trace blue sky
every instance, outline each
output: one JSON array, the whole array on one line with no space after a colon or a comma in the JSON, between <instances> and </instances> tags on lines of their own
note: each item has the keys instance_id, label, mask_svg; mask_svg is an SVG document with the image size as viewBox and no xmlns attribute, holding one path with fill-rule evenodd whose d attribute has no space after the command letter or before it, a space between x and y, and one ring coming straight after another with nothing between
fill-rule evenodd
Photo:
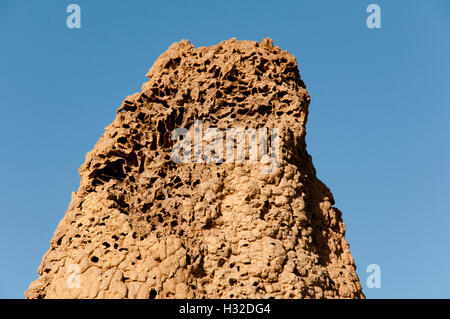
<instances>
[{"instance_id":1,"label":"blue sky","mask_svg":"<svg viewBox=\"0 0 450 319\"><path fill-rule=\"evenodd\" d=\"M0 298L22 298L30 282L37 277L36 270L55 230L69 204L71 191L77 191L79 180L77 169L115 115L115 111L126 96L139 90L152 63L175 41L188 38L196 46L208 46L233 37L239 40L260 40L270 36L277 45L297 56L301 75L312 97L307 133L308 150L312 156L319 178L330 187L347 226L347 237L366 296L370 298L450 298L450 195L450 127L450 2L446 0L346 1L125 1L1 1L0 5L0 82L2 122L0 128L2 139L0 193ZM82 29L68 29L66 8L71 2L81 6ZM381 6L381 29L368 29L366 8L371 2ZM368 289L366 266L377 263L381 268L381 288Z\"/></svg>"}]
</instances>

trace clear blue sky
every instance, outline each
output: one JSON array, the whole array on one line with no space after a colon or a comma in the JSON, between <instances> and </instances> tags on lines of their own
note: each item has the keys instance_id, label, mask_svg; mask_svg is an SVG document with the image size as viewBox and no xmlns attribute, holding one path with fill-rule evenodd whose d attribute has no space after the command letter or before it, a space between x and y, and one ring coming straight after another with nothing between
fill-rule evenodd
<instances>
[{"instance_id":1,"label":"clear blue sky","mask_svg":"<svg viewBox=\"0 0 450 319\"><path fill-rule=\"evenodd\" d=\"M77 169L114 116L124 97L139 90L152 63L175 41L188 38L196 46L207 46L235 36L239 40L260 40L271 36L276 45L296 55L303 78L312 97L307 134L308 148L320 178L330 187L347 226L347 235L366 296L370 298L450 298L450 167L450 0L383 1L379 0L312 1L37 1L1 0L0 5L0 77L1 107L0 254L0 298L22 298L30 282L37 277L36 272L54 231L68 206L71 192L77 190L79 181ZM71 2L81 5L82 28L77 30L66 28L66 8ZM372 2L381 6L382 29L368 29L366 8ZM366 288L366 266L376 263L381 267L381 289Z\"/></svg>"}]
</instances>

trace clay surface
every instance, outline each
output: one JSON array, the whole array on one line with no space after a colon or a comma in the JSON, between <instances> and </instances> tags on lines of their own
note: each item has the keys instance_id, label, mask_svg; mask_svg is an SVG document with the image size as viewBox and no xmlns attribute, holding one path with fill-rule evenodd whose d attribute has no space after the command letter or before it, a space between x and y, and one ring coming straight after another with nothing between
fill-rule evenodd
<instances>
[{"instance_id":1,"label":"clay surface","mask_svg":"<svg viewBox=\"0 0 450 319\"><path fill-rule=\"evenodd\" d=\"M214 46L196 48L186 40L174 44L158 58L148 73L149 80L143 84L141 92L128 96L118 110L115 120L107 128L80 168L81 183L56 231L38 270L39 277L25 293L27 298L345 298L364 298L347 241L341 213L334 205L332 193L316 176L311 157L306 151L305 132L310 97L300 76L296 60L293 55L276 47L269 38L259 42L230 39ZM170 136L175 128L192 129L194 120L203 120L203 129L210 127L222 129L233 127L251 128L276 127L280 135L280 158L278 168L272 173L261 173L262 163L174 163L170 155L175 142Z\"/></svg>"}]
</instances>

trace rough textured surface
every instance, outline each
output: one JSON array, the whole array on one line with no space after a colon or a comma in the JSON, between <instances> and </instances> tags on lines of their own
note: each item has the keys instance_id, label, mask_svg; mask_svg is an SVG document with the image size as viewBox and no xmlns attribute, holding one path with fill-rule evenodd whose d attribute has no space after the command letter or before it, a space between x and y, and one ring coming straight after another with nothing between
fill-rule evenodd
<instances>
[{"instance_id":1,"label":"rough textured surface","mask_svg":"<svg viewBox=\"0 0 450 319\"><path fill-rule=\"evenodd\" d=\"M312 161L306 150L305 129L310 98L301 79L295 57L273 45L269 38L259 42L230 40L211 47L196 48L185 40L174 44L157 60L147 75L150 79L142 86L142 92L126 97L113 123L108 127L80 169L81 183L78 192L73 194L69 208L54 234L49 251L45 255L38 270L39 278L33 282L26 293L27 298L340 298L364 298L347 241L340 211L332 206L334 202L331 192L316 176ZM260 163L229 164L174 163L169 156L172 148L171 131L177 127L191 128L195 119L202 119L204 127L278 127L281 139L281 159L279 168L272 174L261 174ZM80 274L78 287L67 285L75 264Z\"/></svg>"}]
</instances>

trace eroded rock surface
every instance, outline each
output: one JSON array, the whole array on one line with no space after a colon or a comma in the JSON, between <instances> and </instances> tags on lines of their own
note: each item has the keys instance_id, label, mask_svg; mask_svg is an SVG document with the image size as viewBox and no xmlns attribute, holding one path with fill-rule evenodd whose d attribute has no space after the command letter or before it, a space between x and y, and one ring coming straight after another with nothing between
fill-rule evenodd
<instances>
[{"instance_id":1,"label":"eroded rock surface","mask_svg":"<svg viewBox=\"0 0 450 319\"><path fill-rule=\"evenodd\" d=\"M312 161L306 150L305 129L310 98L301 79L295 57L273 45L272 40L266 39L261 42L231 40L209 47L196 48L185 40L174 44L159 57L147 75L149 79L140 92L127 97L118 111L115 121L108 127L80 169L81 183L78 192L73 193L70 205L54 234L49 251L45 255L38 270L39 278L33 282L26 293L27 298L353 298L364 298L347 241L344 237L345 230L340 211L332 206L334 202L331 192L316 176ZM270 174L260 172L262 163L174 163L170 156L174 143L170 135L176 127L192 128L195 120L203 120L203 127L243 128L277 127L280 133L280 166Z\"/></svg>"}]
</instances>

